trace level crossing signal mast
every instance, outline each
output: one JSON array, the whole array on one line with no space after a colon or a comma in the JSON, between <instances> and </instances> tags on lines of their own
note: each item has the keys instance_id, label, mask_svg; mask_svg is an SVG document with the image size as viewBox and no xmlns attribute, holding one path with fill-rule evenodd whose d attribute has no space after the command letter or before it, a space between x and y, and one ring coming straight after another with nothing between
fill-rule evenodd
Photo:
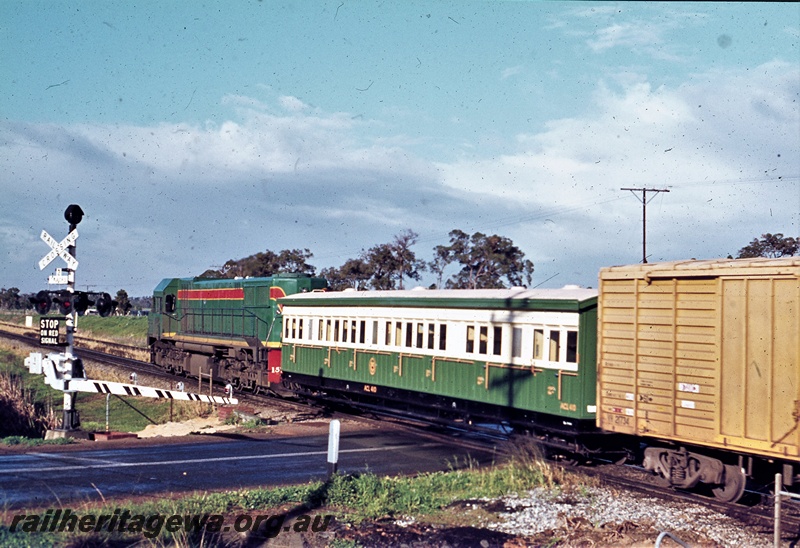
<instances>
[{"instance_id":1,"label":"level crossing signal mast","mask_svg":"<svg viewBox=\"0 0 800 548\"><path fill-rule=\"evenodd\" d=\"M71 204L63 215L69 224L68 236L59 242L43 230L40 237L52 250L39 261L40 271L59 256L67 265L67 269L57 269L55 274L49 277L48 283L55 285L67 285L66 289L40 291L30 299L36 310L42 317L40 321L40 343L44 345L67 346L63 353L50 353L46 357L39 353L33 353L24 361L31 373L44 375L46 384L64 392L62 429L55 431L55 437L73 435L81 424L75 406L76 392L87 392L211 402L235 405L239 402L234 398L188 393L113 382L87 379L81 359L74 354L73 338L78 316L84 315L90 306L94 305L100 316L109 316L116 308L118 303L106 292L75 292L75 274L78 264L76 257L77 226L82 220L84 213L78 204ZM64 318L45 317L54 306ZM65 343L61 335L62 320L66 328Z\"/></svg>"}]
</instances>

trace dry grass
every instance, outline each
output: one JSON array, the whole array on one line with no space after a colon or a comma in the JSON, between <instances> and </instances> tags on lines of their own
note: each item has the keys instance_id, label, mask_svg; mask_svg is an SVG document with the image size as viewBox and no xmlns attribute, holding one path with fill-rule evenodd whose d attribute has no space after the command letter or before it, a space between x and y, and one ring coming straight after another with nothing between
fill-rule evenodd
<instances>
[{"instance_id":1,"label":"dry grass","mask_svg":"<svg viewBox=\"0 0 800 548\"><path fill-rule=\"evenodd\" d=\"M33 393L25 387L24 381L20 376L5 372L1 372L0 377L0 437L15 436L43 437L45 431L57 427L58 418L52 406L36 402Z\"/></svg>"}]
</instances>

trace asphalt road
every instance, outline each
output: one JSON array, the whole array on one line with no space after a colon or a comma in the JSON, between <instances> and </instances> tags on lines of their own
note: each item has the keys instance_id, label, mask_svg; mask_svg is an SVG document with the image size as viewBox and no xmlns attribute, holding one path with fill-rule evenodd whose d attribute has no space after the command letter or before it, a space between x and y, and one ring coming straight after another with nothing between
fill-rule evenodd
<instances>
[{"instance_id":1,"label":"asphalt road","mask_svg":"<svg viewBox=\"0 0 800 548\"><path fill-rule=\"evenodd\" d=\"M110 449L83 449L64 452L36 451L0 456L0 508L46 507L127 496L150 496L166 493L258 487L302 483L326 478L328 435L313 435L304 437L255 439L138 446ZM393 430L342 433L338 469L343 472L370 471L380 475L445 470L454 463L463 461L467 451L452 445ZM491 461L492 455L471 450L468 455L479 461Z\"/></svg>"}]
</instances>

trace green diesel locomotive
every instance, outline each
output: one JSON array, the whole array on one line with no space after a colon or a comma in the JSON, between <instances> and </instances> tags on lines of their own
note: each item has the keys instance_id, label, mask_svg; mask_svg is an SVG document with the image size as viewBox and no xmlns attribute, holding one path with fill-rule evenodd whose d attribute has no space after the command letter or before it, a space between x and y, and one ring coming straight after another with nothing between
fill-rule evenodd
<instances>
[{"instance_id":1,"label":"green diesel locomotive","mask_svg":"<svg viewBox=\"0 0 800 548\"><path fill-rule=\"evenodd\" d=\"M154 290L153 312L149 315L148 341L151 352L151 362L173 373L189 375L229 383L236 388L256 391L281 382L281 322L279 298L296 293L320 290L327 287L326 280L305 275L282 274L276 277L232 279L179 278L164 279Z\"/></svg>"}]
</instances>

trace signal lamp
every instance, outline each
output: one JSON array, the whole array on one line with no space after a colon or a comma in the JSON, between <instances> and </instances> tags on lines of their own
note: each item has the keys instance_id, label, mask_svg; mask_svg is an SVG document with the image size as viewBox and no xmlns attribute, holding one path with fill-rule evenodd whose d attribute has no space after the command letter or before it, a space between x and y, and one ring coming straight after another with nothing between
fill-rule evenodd
<instances>
[{"instance_id":1,"label":"signal lamp","mask_svg":"<svg viewBox=\"0 0 800 548\"><path fill-rule=\"evenodd\" d=\"M101 317L105 317L111 314L116 307L118 302L112 300L110 295L107 293L103 293L96 299L96 306L98 313Z\"/></svg>"},{"instance_id":2,"label":"signal lamp","mask_svg":"<svg viewBox=\"0 0 800 548\"><path fill-rule=\"evenodd\" d=\"M49 292L42 290L37 293L36 296L29 299L34 306L37 313L41 315L45 315L51 310L52 303Z\"/></svg>"},{"instance_id":3,"label":"signal lamp","mask_svg":"<svg viewBox=\"0 0 800 548\"><path fill-rule=\"evenodd\" d=\"M76 225L80 223L84 214L84 213L78 204L71 204L65 211L64 215L65 219L71 225Z\"/></svg>"},{"instance_id":4,"label":"signal lamp","mask_svg":"<svg viewBox=\"0 0 800 548\"><path fill-rule=\"evenodd\" d=\"M83 316L86 311L94 302L89 299L87 293L83 292L76 292L73 299L73 306L75 310L79 316Z\"/></svg>"},{"instance_id":5,"label":"signal lamp","mask_svg":"<svg viewBox=\"0 0 800 548\"><path fill-rule=\"evenodd\" d=\"M58 311L65 316L72 314L72 296L66 291L59 291L53 299L53 304L58 305Z\"/></svg>"}]
</instances>

